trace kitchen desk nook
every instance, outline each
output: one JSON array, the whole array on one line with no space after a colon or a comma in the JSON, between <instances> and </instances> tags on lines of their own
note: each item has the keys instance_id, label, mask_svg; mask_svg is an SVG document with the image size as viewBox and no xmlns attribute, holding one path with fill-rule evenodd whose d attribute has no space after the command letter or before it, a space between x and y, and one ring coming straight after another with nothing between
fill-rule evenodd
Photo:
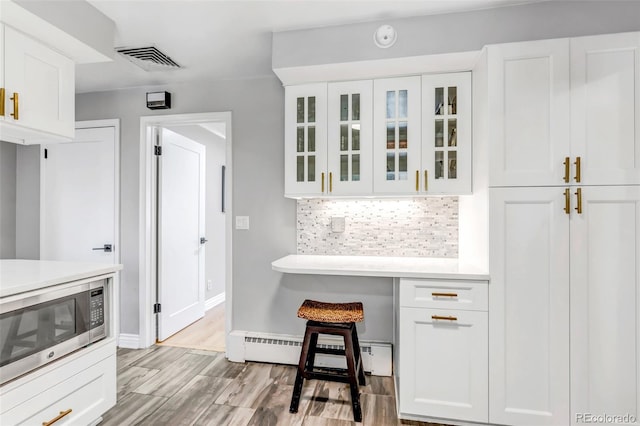
<instances>
[{"instance_id":1,"label":"kitchen desk nook","mask_svg":"<svg viewBox=\"0 0 640 426\"><path fill-rule=\"evenodd\" d=\"M0 260L0 387L0 425L35 424L79 424L94 425L100 423L102 414L116 404L116 354L117 302L116 273L123 265L112 264L25 260Z\"/></svg>"},{"instance_id":2,"label":"kitchen desk nook","mask_svg":"<svg viewBox=\"0 0 640 426\"><path fill-rule=\"evenodd\" d=\"M456 259L402 257L315 255L289 255L272 262L272 269L283 273L323 275L375 277L393 277L394 320L393 359L399 415L403 419L488 422L488 273L472 266L463 264Z\"/></svg>"}]
</instances>

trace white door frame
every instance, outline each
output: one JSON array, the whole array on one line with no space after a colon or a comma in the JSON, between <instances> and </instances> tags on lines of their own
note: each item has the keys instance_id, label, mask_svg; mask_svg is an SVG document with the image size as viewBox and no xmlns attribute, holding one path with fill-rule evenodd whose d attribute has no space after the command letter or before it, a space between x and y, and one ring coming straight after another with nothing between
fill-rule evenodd
<instances>
[{"instance_id":1,"label":"white door frame","mask_svg":"<svg viewBox=\"0 0 640 426\"><path fill-rule=\"evenodd\" d=\"M229 333L232 329L232 205L232 112L219 112L150 116L144 116L140 118L140 137L139 236L139 347L148 347L154 344L156 339L153 305L156 300L156 260L154 255L156 246L156 230L155 209L156 193L155 166L153 150L154 142L152 135L148 130L154 126L164 127L174 125L195 124L213 122L226 122L226 174L224 191L225 195L225 249L226 253L225 266L226 270L225 289L225 339L228 348Z\"/></svg>"}]
</instances>

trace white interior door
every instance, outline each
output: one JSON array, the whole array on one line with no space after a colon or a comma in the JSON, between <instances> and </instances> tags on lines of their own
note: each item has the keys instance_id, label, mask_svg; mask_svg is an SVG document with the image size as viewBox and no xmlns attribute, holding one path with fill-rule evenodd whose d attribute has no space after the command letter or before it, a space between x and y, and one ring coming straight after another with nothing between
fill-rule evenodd
<instances>
[{"instance_id":1,"label":"white interior door","mask_svg":"<svg viewBox=\"0 0 640 426\"><path fill-rule=\"evenodd\" d=\"M205 236L205 171L206 163L205 146L169 130L163 128L160 133L160 143L163 149L158 162L158 196L158 302L161 307L158 318L158 340L162 341L197 320L204 316L204 279L205 251L200 239Z\"/></svg>"},{"instance_id":2,"label":"white interior door","mask_svg":"<svg viewBox=\"0 0 640 426\"><path fill-rule=\"evenodd\" d=\"M77 129L74 142L45 145L41 148L41 233L40 256L42 260L80 261L87 262L116 263L118 259L117 232L117 194L118 182L116 156L116 135L115 126L95 128Z\"/></svg>"}]
</instances>

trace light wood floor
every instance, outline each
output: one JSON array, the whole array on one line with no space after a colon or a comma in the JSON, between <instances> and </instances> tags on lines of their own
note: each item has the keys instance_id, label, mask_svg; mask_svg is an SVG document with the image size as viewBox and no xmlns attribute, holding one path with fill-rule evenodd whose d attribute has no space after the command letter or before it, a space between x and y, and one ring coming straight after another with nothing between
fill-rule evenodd
<instances>
[{"instance_id":1,"label":"light wood floor","mask_svg":"<svg viewBox=\"0 0 640 426\"><path fill-rule=\"evenodd\" d=\"M207 311L204 317L157 345L188 348L221 352L225 352L225 304L223 303Z\"/></svg>"},{"instance_id":2,"label":"light wood floor","mask_svg":"<svg viewBox=\"0 0 640 426\"><path fill-rule=\"evenodd\" d=\"M354 425L348 385L322 381L305 381L298 414L290 414L288 410L296 371L293 366L258 363L232 363L226 360L223 353L165 346L154 346L143 350L118 349L118 404L104 415L102 426L144 425L203 425L220 426L224 425L243 426L248 425L279 426L283 425L334 426ZM367 386L361 387L361 401L363 408L363 425L383 426L403 424L396 417L394 383L391 377L367 376ZM406 424L420 424L415 421Z\"/></svg>"}]
</instances>

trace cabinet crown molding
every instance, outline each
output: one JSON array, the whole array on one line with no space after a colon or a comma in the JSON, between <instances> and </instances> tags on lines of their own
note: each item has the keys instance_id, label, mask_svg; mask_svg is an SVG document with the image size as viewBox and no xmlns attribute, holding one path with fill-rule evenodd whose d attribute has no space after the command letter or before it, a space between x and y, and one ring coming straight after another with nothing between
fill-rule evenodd
<instances>
[{"instance_id":1,"label":"cabinet crown molding","mask_svg":"<svg viewBox=\"0 0 640 426\"><path fill-rule=\"evenodd\" d=\"M360 80L429 73L445 73L472 70L480 56L482 51L468 51L453 53L406 57L337 63L321 64L305 66L274 68L274 72L285 86L295 85L318 82L329 82L355 80Z\"/></svg>"}]
</instances>

